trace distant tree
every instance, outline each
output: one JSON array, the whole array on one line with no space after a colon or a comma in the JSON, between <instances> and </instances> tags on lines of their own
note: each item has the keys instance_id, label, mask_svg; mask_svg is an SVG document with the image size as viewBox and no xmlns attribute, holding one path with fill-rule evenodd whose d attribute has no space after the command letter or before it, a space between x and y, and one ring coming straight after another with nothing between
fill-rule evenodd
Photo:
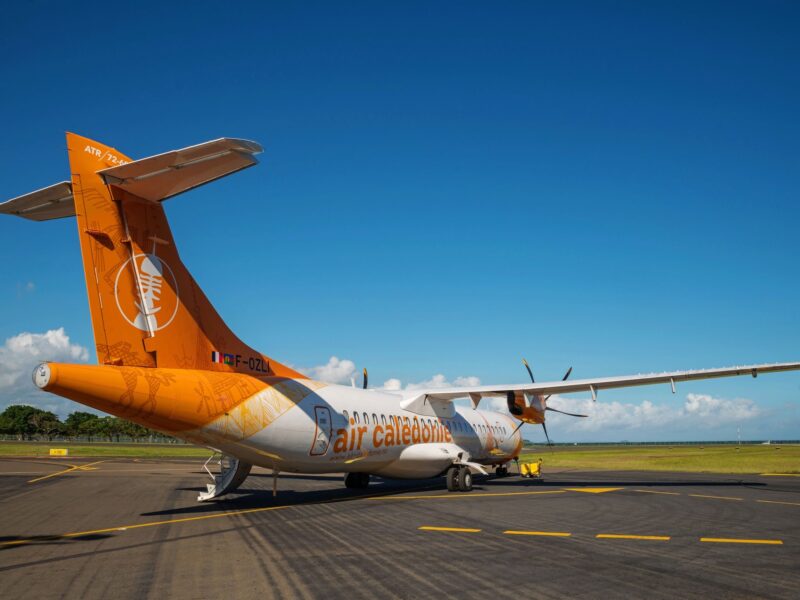
<instances>
[{"instance_id":1,"label":"distant tree","mask_svg":"<svg viewBox=\"0 0 800 600\"><path fill-rule=\"evenodd\" d=\"M124 431L124 420L110 416L103 416L105 417L100 417L94 421L89 421L84 425L91 425L94 434L102 437L110 442L119 441L119 435Z\"/></svg>"},{"instance_id":2,"label":"distant tree","mask_svg":"<svg viewBox=\"0 0 800 600\"><path fill-rule=\"evenodd\" d=\"M33 414L46 412L32 406L26 405L12 405L5 409L2 414L2 425L5 433L16 435L19 440L30 439L36 432L36 426L32 420Z\"/></svg>"},{"instance_id":3,"label":"distant tree","mask_svg":"<svg viewBox=\"0 0 800 600\"><path fill-rule=\"evenodd\" d=\"M46 436L49 442L57 434L64 431L64 425L55 414L49 411L45 411L35 408L29 417L29 422L33 425L34 433Z\"/></svg>"},{"instance_id":4,"label":"distant tree","mask_svg":"<svg viewBox=\"0 0 800 600\"><path fill-rule=\"evenodd\" d=\"M65 421L65 428L70 436L87 435L87 428L83 427L84 423L99 419L98 415L91 413L79 411L75 411L68 416Z\"/></svg>"},{"instance_id":5,"label":"distant tree","mask_svg":"<svg viewBox=\"0 0 800 600\"><path fill-rule=\"evenodd\" d=\"M152 431L138 424L129 421L123 420L122 430L121 433L128 436L132 439L137 442L142 438L152 435Z\"/></svg>"},{"instance_id":6,"label":"distant tree","mask_svg":"<svg viewBox=\"0 0 800 600\"><path fill-rule=\"evenodd\" d=\"M102 428L102 419L96 415L91 415L95 418L88 418L81 421L77 427L77 435L87 436L91 442L93 437L103 435Z\"/></svg>"}]
</instances>

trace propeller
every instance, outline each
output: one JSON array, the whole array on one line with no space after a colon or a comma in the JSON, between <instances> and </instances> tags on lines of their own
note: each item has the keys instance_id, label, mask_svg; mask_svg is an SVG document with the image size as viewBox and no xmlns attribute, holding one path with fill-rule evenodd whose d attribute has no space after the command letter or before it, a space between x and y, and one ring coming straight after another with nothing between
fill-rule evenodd
<instances>
[{"instance_id":1,"label":"propeller","mask_svg":"<svg viewBox=\"0 0 800 600\"><path fill-rule=\"evenodd\" d=\"M520 417L525 413L524 409L519 406L515 401L515 396L513 392L509 392L507 400L509 411L514 415ZM588 415L577 414L564 411L549 407L545 404L552 394L545 397L541 402L545 411L550 411L576 417L587 417ZM524 357L522 361L529 375L531 382L535 383L534 375L530 366ZM547 442L548 448L552 445L543 417L541 423ZM569 367L561 381L566 381L572 373L572 367ZM526 421L522 420L517 427L512 433L513 436L522 426ZM533 405L533 400L530 400L531 408Z\"/></svg>"}]
</instances>

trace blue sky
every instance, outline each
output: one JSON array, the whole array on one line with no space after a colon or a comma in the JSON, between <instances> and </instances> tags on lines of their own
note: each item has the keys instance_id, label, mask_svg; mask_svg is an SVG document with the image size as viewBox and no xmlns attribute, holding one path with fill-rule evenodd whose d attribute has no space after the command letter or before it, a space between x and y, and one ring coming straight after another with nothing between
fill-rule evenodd
<instances>
[{"instance_id":1,"label":"blue sky","mask_svg":"<svg viewBox=\"0 0 800 600\"><path fill-rule=\"evenodd\" d=\"M335 356L368 368L376 386L393 377L408 383L473 376L486 383L526 380L520 357L530 360L539 379L559 378L570 364L581 377L799 359L798 258L800 99L800 6L793 2L519 3L151 3L113 9L106 3L30 2L7 6L0 28L3 194L6 199L69 177L63 135L67 129L105 142L136 158L225 136L255 139L266 147L259 166L167 202L167 211L184 260L229 324L250 344L289 364L313 369ZM600 429L582 430L564 420L550 427L556 440L731 438L740 426L743 437L800 438L800 374L785 374L688 384L678 390L644 388L604 394ZM77 351L93 346L74 221L33 222L0 218L0 340L62 328ZM0 386L3 402L28 395L28 366L14 359L6 342ZM691 409L687 393L712 399L704 418ZM646 401L672 416L654 422L642 415ZM247 268L229 258L244 251L254 258Z\"/></svg>"}]
</instances>

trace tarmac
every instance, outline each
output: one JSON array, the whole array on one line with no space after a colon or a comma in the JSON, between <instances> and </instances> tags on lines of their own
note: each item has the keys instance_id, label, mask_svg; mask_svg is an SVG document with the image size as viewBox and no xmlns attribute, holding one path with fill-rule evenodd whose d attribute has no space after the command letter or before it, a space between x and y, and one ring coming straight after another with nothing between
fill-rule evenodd
<instances>
[{"instance_id":1,"label":"tarmac","mask_svg":"<svg viewBox=\"0 0 800 600\"><path fill-rule=\"evenodd\" d=\"M19 458L0 460L0 588L3 598L344 598L496 597L547 598L797 598L800 593L800 477L784 475L725 475L637 472L547 472L542 483L512 475L505 478L477 478L472 493L447 493L443 479L407 482L375 479L367 490L347 490L340 476L280 475L277 497L273 497L271 472L256 468L237 493L216 502L200 504L195 499L208 480L200 460L73 459Z\"/></svg>"}]
</instances>

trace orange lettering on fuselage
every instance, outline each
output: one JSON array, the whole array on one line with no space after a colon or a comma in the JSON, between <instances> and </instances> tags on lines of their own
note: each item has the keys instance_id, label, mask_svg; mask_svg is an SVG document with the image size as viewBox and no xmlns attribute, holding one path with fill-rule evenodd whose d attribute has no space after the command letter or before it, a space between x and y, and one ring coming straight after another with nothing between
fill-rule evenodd
<instances>
[{"instance_id":1,"label":"orange lettering on fuselage","mask_svg":"<svg viewBox=\"0 0 800 600\"><path fill-rule=\"evenodd\" d=\"M342 453L347 451L348 433L346 429L338 429L336 433L337 433L337 437L334 443L333 449L334 453Z\"/></svg>"},{"instance_id":2,"label":"orange lettering on fuselage","mask_svg":"<svg viewBox=\"0 0 800 600\"><path fill-rule=\"evenodd\" d=\"M442 442L440 441L452 442L453 438L450 432L441 422L435 421L430 426L424 419L421 424L418 418L408 424L400 419L390 419L386 425L373 425L372 436L368 434L370 426L365 424L357 426L352 418L348 429L341 428L336 430L336 438L333 445L333 452L337 454L361 450L364 443L364 437L367 433L367 446L371 442L373 448L404 446L421 443Z\"/></svg>"}]
</instances>

